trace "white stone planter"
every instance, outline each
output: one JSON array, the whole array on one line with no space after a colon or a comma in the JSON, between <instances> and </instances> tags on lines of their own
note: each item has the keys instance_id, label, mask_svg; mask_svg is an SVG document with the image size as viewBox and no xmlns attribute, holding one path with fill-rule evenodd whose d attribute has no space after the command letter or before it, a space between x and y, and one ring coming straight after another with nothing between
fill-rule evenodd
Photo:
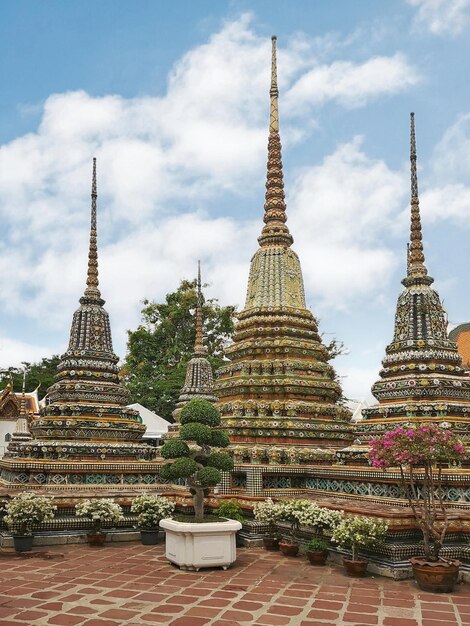
<instances>
[{"instance_id":1,"label":"white stone planter","mask_svg":"<svg viewBox=\"0 0 470 626\"><path fill-rule=\"evenodd\" d=\"M198 570L204 567L222 567L226 570L236 559L236 532L242 528L241 522L230 520L219 522L197 523L178 522L171 519L160 520L160 527L166 531L166 558L185 570Z\"/></svg>"}]
</instances>

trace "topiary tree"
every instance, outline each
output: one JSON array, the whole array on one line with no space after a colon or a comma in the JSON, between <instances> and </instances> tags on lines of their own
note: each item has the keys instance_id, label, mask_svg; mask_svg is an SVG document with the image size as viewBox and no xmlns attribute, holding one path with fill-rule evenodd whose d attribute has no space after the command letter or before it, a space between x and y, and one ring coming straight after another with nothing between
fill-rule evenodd
<instances>
[{"instance_id":1,"label":"topiary tree","mask_svg":"<svg viewBox=\"0 0 470 626\"><path fill-rule=\"evenodd\" d=\"M172 463L167 464L162 467L160 474L162 478L170 480L185 478L192 494L196 521L202 521L204 514L204 498L209 487L213 487L221 481L221 471L229 471L233 469L233 461L229 455L213 448L226 448L229 443L229 439L225 432L216 429L220 424L220 413L214 405L207 401L198 399L194 399L187 403L182 410L180 418L180 438L166 441L160 450L162 458L169 459L174 459Z\"/></svg>"}]
</instances>

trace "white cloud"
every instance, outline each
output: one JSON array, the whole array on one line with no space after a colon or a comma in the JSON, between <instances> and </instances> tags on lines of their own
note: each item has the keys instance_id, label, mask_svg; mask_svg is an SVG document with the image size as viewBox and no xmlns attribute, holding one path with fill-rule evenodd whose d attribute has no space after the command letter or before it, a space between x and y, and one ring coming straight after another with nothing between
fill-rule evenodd
<instances>
[{"instance_id":1,"label":"white cloud","mask_svg":"<svg viewBox=\"0 0 470 626\"><path fill-rule=\"evenodd\" d=\"M25 342L13 340L7 337L0 337L0 368L5 367L20 367L23 362L31 362L29 363L40 361L42 358L51 354L50 347L29 344Z\"/></svg>"},{"instance_id":2,"label":"white cloud","mask_svg":"<svg viewBox=\"0 0 470 626\"><path fill-rule=\"evenodd\" d=\"M54 94L45 101L39 129L0 147L0 211L5 239L0 249L0 289L8 295L3 307L24 320L29 317L62 334L65 348L70 318L84 287L87 249L89 185L92 155L98 158L100 273L103 296L108 302L118 351L123 352L124 330L138 322L140 301L144 296L159 298L176 287L181 276L194 276L196 259L201 258L212 293L226 303L243 303L250 255L255 250L257 230L261 230L261 207L254 209L255 222L204 213L204 207L219 205L218 215L224 215L227 203L244 200L251 190L262 186L266 155L270 41L257 35L248 16L227 24L204 44L190 51L174 65L164 96L127 98L116 95L93 97L82 91ZM389 251L371 242L371 234L380 228L377 208L393 197L389 189L395 179L383 163L369 161L356 145L342 147L320 167L305 171L292 191L293 232L299 234L299 249L310 289L321 299L329 302L339 295L341 303L376 289L379 276L387 276L394 262ZM416 72L401 55L371 59L359 65L341 61L318 65L320 41L310 42L300 35L279 48L279 78L285 104L295 95L307 99L312 80L320 95L317 105L333 99L343 106L359 106L376 97L399 91L417 81ZM300 141L313 122L300 108L283 127L283 140ZM307 214L318 203L315 231L310 241L304 234L312 231ZM348 227L357 224L359 214L362 231L359 235L348 234ZM310 197L305 187L311 177L318 195ZM333 227L335 234L327 251L324 234ZM340 215L340 204L347 202L347 225ZM337 186L349 184L349 194L338 192ZM331 170L341 166L344 182ZM360 176L370 177L370 185L359 183ZM14 287L10 281L11 267L15 267Z\"/></svg>"},{"instance_id":3,"label":"white cloud","mask_svg":"<svg viewBox=\"0 0 470 626\"><path fill-rule=\"evenodd\" d=\"M361 139L357 138L352 142L340 146L317 167L306 168L295 181L289 199L289 212L296 241L295 245L301 256L307 289L330 306L341 307L371 294L378 296L387 283L395 266L395 259L384 237L391 227L396 216L403 205L406 183L405 176L389 169L383 161L369 159L361 149Z\"/></svg>"},{"instance_id":4,"label":"white cloud","mask_svg":"<svg viewBox=\"0 0 470 626\"><path fill-rule=\"evenodd\" d=\"M410 5L417 8L417 12L414 20L414 24L417 29L426 30L436 35L445 35L456 36L462 33L470 21L470 0L407 0Z\"/></svg>"},{"instance_id":5,"label":"white cloud","mask_svg":"<svg viewBox=\"0 0 470 626\"><path fill-rule=\"evenodd\" d=\"M398 53L390 57L374 57L362 63L355 63L348 61L337 61L327 65L320 65L303 74L292 87L287 95L286 101L287 109L294 110L321 105L330 101L335 101L341 105L350 108L362 106L371 100L381 96L402 91L416 84L421 79L415 68L408 63L404 55Z\"/></svg>"}]
</instances>

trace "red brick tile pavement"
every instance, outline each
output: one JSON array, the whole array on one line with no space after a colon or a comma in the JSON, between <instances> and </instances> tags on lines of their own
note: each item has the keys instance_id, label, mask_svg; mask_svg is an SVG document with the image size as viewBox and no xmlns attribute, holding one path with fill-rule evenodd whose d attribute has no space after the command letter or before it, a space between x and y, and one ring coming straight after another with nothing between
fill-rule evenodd
<instances>
[{"instance_id":1,"label":"red brick tile pavement","mask_svg":"<svg viewBox=\"0 0 470 626\"><path fill-rule=\"evenodd\" d=\"M459 585L454 594L436 595L420 592L413 581L397 581L371 576L363 580L346 578L340 566L312 567L302 558L287 558L278 553L269 553L259 549L239 549L237 562L226 572L216 569L193 572L182 572L167 562L164 556L163 546L143 546L136 544L121 544L95 549L84 546L66 546L61 560L3 558L0 573L0 626L143 626L147 624L160 624L164 626L439 626L470 626L470 584Z\"/></svg>"}]
</instances>

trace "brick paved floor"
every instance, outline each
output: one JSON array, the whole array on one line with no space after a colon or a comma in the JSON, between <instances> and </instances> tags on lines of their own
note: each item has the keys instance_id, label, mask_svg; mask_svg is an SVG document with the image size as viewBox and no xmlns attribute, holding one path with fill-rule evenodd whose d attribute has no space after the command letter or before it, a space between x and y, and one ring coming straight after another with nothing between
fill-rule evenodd
<instances>
[{"instance_id":1,"label":"brick paved floor","mask_svg":"<svg viewBox=\"0 0 470 626\"><path fill-rule=\"evenodd\" d=\"M253 624L259 626L324 626L334 624L349 626L455 626L470 625L470 584L460 585L454 594L434 595L420 592L412 581L397 582L384 578L348 579L339 566L311 567L302 557L288 558L259 549L239 549L237 563L228 571L216 569L184 573L168 563L163 555L163 546L148 547L136 544L111 544L103 548L91 548L87 546L66 546L62 557L53 559L5 557L0 559L0 626L56 626L141 626L151 624L178 626L245 626Z\"/></svg>"}]
</instances>

